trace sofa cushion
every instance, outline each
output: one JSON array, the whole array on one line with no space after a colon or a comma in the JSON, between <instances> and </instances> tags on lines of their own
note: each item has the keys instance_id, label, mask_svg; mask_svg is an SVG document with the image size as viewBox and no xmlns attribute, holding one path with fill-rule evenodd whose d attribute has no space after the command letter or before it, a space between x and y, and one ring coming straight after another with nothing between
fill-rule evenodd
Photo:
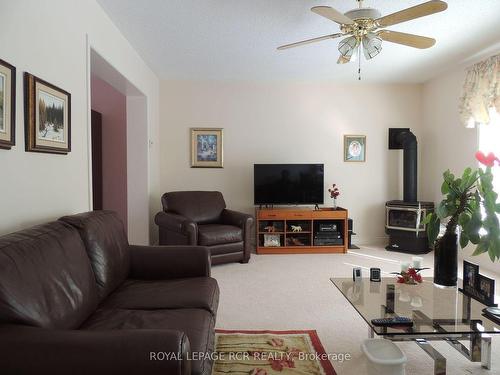
<instances>
[{"instance_id":1,"label":"sofa cushion","mask_svg":"<svg viewBox=\"0 0 500 375\"><path fill-rule=\"evenodd\" d=\"M162 202L164 210L168 212L172 212L183 216L199 224L217 222L220 218L222 212L226 207L224 199L221 193L216 191L179 191L165 193L162 197Z\"/></svg>"},{"instance_id":2,"label":"sofa cushion","mask_svg":"<svg viewBox=\"0 0 500 375\"><path fill-rule=\"evenodd\" d=\"M212 362L209 358L213 352L214 346L215 319L212 314L203 309L143 310L109 309L100 309L94 314L81 327L82 330L117 330L140 329L152 329L156 330L167 329L177 330L183 332L188 336L192 353L197 355L204 354L203 358L198 360L194 358L191 362L192 370L192 374L196 374L211 375L211 370Z\"/></svg>"},{"instance_id":3,"label":"sofa cushion","mask_svg":"<svg viewBox=\"0 0 500 375\"><path fill-rule=\"evenodd\" d=\"M82 241L77 231L67 223L53 222L0 237L0 323L11 323L22 324L45 328L72 329L78 327L96 309L98 300L95 278Z\"/></svg>"},{"instance_id":4,"label":"sofa cushion","mask_svg":"<svg viewBox=\"0 0 500 375\"><path fill-rule=\"evenodd\" d=\"M209 246L222 244L229 243L239 242L243 241L243 232L241 228L234 226L229 225L210 224L198 225L198 232L199 244L203 246Z\"/></svg>"},{"instance_id":5,"label":"sofa cushion","mask_svg":"<svg viewBox=\"0 0 500 375\"><path fill-rule=\"evenodd\" d=\"M121 284L122 284L128 275L130 268L130 261L129 246L126 234L122 223L115 213L111 211L94 211L60 218L60 220L68 223L77 228L85 244L98 285L99 295L101 299L107 296Z\"/></svg>"},{"instance_id":6,"label":"sofa cushion","mask_svg":"<svg viewBox=\"0 0 500 375\"><path fill-rule=\"evenodd\" d=\"M152 309L202 308L210 312L215 315L217 311L219 298L219 290L218 285L215 279L208 277L198 277L194 278L167 280L128 280L108 297L103 303L102 308L137 309L147 310Z\"/></svg>"}]
</instances>

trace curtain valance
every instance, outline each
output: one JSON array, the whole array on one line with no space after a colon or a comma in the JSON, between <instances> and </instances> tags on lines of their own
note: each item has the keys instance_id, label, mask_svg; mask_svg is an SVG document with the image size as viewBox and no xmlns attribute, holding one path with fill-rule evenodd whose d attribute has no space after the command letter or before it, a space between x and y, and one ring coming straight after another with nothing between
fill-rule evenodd
<instances>
[{"instance_id":1,"label":"curtain valance","mask_svg":"<svg viewBox=\"0 0 500 375\"><path fill-rule=\"evenodd\" d=\"M490 121L490 110L496 110L500 115L500 55L496 55L491 57L472 66L467 69L465 82L463 88L463 94L460 100L459 108L461 121L465 126L472 127L479 124L488 124Z\"/></svg>"}]
</instances>

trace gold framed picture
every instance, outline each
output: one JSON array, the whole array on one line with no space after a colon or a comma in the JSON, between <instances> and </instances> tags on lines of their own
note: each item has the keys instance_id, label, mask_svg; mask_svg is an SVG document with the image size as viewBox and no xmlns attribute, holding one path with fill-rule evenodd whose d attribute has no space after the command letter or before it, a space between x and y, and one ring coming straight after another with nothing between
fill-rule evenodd
<instances>
[{"instance_id":1,"label":"gold framed picture","mask_svg":"<svg viewBox=\"0 0 500 375\"><path fill-rule=\"evenodd\" d=\"M366 162L366 136L362 135L344 135L344 162Z\"/></svg>"},{"instance_id":2,"label":"gold framed picture","mask_svg":"<svg viewBox=\"0 0 500 375\"><path fill-rule=\"evenodd\" d=\"M223 128L191 128L191 168L223 168Z\"/></svg>"},{"instance_id":3,"label":"gold framed picture","mask_svg":"<svg viewBox=\"0 0 500 375\"><path fill-rule=\"evenodd\" d=\"M71 94L29 73L25 73L25 122L26 144L26 151L51 153L60 154L66 154L71 151Z\"/></svg>"},{"instance_id":4,"label":"gold framed picture","mask_svg":"<svg viewBox=\"0 0 500 375\"><path fill-rule=\"evenodd\" d=\"M16 87L16 68L5 61L0 59L0 149L11 149L11 147L15 145L15 117Z\"/></svg>"}]
</instances>

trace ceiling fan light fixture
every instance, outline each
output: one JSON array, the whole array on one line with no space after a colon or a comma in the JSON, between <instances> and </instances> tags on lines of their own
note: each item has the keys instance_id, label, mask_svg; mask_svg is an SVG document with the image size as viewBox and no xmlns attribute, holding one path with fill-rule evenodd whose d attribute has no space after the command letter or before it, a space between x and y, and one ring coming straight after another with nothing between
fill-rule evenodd
<instances>
[{"instance_id":1,"label":"ceiling fan light fixture","mask_svg":"<svg viewBox=\"0 0 500 375\"><path fill-rule=\"evenodd\" d=\"M340 41L338 49L340 53L340 57L337 63L346 63L350 61L355 61L357 57L357 52L359 44L359 39L354 36L350 36Z\"/></svg>"},{"instance_id":2,"label":"ceiling fan light fixture","mask_svg":"<svg viewBox=\"0 0 500 375\"><path fill-rule=\"evenodd\" d=\"M376 56L381 52L382 48L382 39L374 33L370 32L364 36L362 40L363 48L364 55L367 60L371 59Z\"/></svg>"}]
</instances>

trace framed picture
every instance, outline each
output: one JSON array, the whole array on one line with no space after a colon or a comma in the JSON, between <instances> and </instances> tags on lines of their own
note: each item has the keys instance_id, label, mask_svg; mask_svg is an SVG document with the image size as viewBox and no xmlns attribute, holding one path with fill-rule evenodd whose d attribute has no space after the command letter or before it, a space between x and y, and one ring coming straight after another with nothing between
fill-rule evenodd
<instances>
[{"instance_id":1,"label":"framed picture","mask_svg":"<svg viewBox=\"0 0 500 375\"><path fill-rule=\"evenodd\" d=\"M362 135L344 135L344 162L366 162L366 136Z\"/></svg>"},{"instance_id":2,"label":"framed picture","mask_svg":"<svg viewBox=\"0 0 500 375\"><path fill-rule=\"evenodd\" d=\"M9 149L15 145L15 113L16 91L16 68L3 60L0 59L0 149Z\"/></svg>"},{"instance_id":3,"label":"framed picture","mask_svg":"<svg viewBox=\"0 0 500 375\"><path fill-rule=\"evenodd\" d=\"M43 80L28 73L25 73L25 122L26 144L26 151L51 153L60 154L66 154L71 151L71 95L67 92Z\"/></svg>"},{"instance_id":4,"label":"framed picture","mask_svg":"<svg viewBox=\"0 0 500 375\"><path fill-rule=\"evenodd\" d=\"M493 305L494 303L495 289L495 280L487 277L483 275L478 275L478 290L483 300L483 303L487 305Z\"/></svg>"},{"instance_id":5,"label":"framed picture","mask_svg":"<svg viewBox=\"0 0 500 375\"><path fill-rule=\"evenodd\" d=\"M223 128L191 128L191 167L202 168L223 168Z\"/></svg>"},{"instance_id":6,"label":"framed picture","mask_svg":"<svg viewBox=\"0 0 500 375\"><path fill-rule=\"evenodd\" d=\"M463 263L463 289L468 292L476 290L478 285L479 267L478 265L469 262L464 260Z\"/></svg>"},{"instance_id":7,"label":"framed picture","mask_svg":"<svg viewBox=\"0 0 500 375\"><path fill-rule=\"evenodd\" d=\"M280 235L278 234L264 234L264 247L280 247L281 245Z\"/></svg>"}]
</instances>

